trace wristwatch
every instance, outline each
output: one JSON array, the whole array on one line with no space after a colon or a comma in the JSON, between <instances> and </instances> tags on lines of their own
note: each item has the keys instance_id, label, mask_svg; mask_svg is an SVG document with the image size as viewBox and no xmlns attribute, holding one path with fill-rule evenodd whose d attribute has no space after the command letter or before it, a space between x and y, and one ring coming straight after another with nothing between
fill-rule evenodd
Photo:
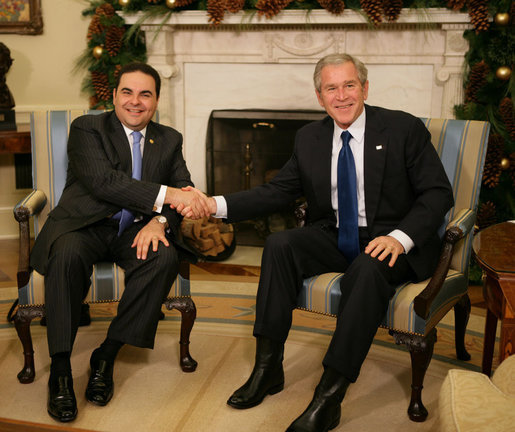
<instances>
[{"instance_id":1,"label":"wristwatch","mask_svg":"<svg viewBox=\"0 0 515 432\"><path fill-rule=\"evenodd\" d=\"M167 218L161 215L157 215L159 216L155 216L154 219L165 226L165 229L168 228L168 223Z\"/></svg>"}]
</instances>

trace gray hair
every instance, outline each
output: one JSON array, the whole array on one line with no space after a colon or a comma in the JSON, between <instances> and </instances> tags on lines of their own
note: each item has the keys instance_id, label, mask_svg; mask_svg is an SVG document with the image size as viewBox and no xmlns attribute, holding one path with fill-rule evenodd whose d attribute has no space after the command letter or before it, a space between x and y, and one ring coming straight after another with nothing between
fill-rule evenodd
<instances>
[{"instance_id":1,"label":"gray hair","mask_svg":"<svg viewBox=\"0 0 515 432\"><path fill-rule=\"evenodd\" d=\"M344 63L349 62L353 63L357 70L358 74L358 78L362 86L366 83L368 75L368 71L365 65L361 61L354 57L348 54L340 54L330 54L320 59L316 65L313 77L314 83L316 90L320 92L321 88L321 72L324 67L330 65L339 65Z\"/></svg>"}]
</instances>

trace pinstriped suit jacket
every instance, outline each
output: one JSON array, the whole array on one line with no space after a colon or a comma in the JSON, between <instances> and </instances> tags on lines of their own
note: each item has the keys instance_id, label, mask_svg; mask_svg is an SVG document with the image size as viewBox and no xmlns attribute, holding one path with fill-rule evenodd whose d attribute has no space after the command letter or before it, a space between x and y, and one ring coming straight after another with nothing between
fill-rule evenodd
<instances>
[{"instance_id":1,"label":"pinstriped suit jacket","mask_svg":"<svg viewBox=\"0 0 515 432\"><path fill-rule=\"evenodd\" d=\"M452 189L442 164L431 142L430 133L419 119L407 113L366 105L366 119L364 149L364 172L365 204L368 230L371 237L386 235L395 229L400 229L414 241L415 246L408 255L408 261L420 280L427 278L435 268L440 251L441 242L437 234L446 213L453 205ZM270 183L255 188L226 196L229 222L248 219L283 208L297 198L304 196L308 204L307 223L316 225L337 224L331 201L331 157L334 121L327 116L325 119L308 124L298 131L292 157Z\"/></svg>"},{"instance_id":2,"label":"pinstriped suit jacket","mask_svg":"<svg viewBox=\"0 0 515 432\"><path fill-rule=\"evenodd\" d=\"M49 214L48 218L34 245L31 255L31 266L44 275L51 245L61 235L90 225L112 215L123 208L127 208L149 220L153 215L153 206L161 185L173 186L178 188L193 185L182 154L182 134L171 128L150 121L147 127L142 165L142 181L132 179L132 163L130 147L124 130L114 111L96 115L87 115L79 117L72 123L68 140L68 166L66 184L58 204ZM169 222L172 240L176 243L179 239L181 217L166 204L161 212Z\"/></svg>"}]
</instances>

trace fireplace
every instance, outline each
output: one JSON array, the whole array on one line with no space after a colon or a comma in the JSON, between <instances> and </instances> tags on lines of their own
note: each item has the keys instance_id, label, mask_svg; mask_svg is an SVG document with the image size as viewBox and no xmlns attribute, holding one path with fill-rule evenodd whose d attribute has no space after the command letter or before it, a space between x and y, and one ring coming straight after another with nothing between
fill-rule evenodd
<instances>
[{"instance_id":1,"label":"fireplace","mask_svg":"<svg viewBox=\"0 0 515 432\"><path fill-rule=\"evenodd\" d=\"M307 123L324 118L326 112L311 110L248 110L216 110L211 113L208 125L206 144L206 168L207 192L212 195L222 195L250 188L269 181L288 160L293 150L296 131ZM293 214L294 203L289 210L250 221L235 224L237 244L262 246L267 235L273 232L295 227L295 222Z\"/></svg>"}]
</instances>

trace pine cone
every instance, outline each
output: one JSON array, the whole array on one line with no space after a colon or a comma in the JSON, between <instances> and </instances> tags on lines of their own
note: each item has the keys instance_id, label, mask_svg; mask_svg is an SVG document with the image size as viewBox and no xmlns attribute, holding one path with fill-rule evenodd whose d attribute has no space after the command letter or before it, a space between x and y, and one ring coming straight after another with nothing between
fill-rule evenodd
<instances>
[{"instance_id":1,"label":"pine cone","mask_svg":"<svg viewBox=\"0 0 515 432\"><path fill-rule=\"evenodd\" d=\"M216 26L220 24L224 17L226 7L225 4L225 0L208 0L207 5L207 12L209 16L209 22Z\"/></svg>"},{"instance_id":2,"label":"pine cone","mask_svg":"<svg viewBox=\"0 0 515 432\"><path fill-rule=\"evenodd\" d=\"M105 3L95 8L95 13L100 16L105 16L109 18L113 17L115 15L115 11L114 7L110 4L109 3Z\"/></svg>"},{"instance_id":3,"label":"pine cone","mask_svg":"<svg viewBox=\"0 0 515 432\"><path fill-rule=\"evenodd\" d=\"M490 24L488 18L488 9L486 0L469 0L468 3L469 17L470 15L472 25L474 26L476 33L478 33L481 31L486 31L489 27Z\"/></svg>"},{"instance_id":4,"label":"pine cone","mask_svg":"<svg viewBox=\"0 0 515 432\"><path fill-rule=\"evenodd\" d=\"M506 97L501 100L499 107L499 111L507 130L510 135L511 139L515 141L515 118L513 108L513 103L510 97Z\"/></svg>"},{"instance_id":5,"label":"pine cone","mask_svg":"<svg viewBox=\"0 0 515 432\"><path fill-rule=\"evenodd\" d=\"M345 6L345 4L343 0L318 0L318 3L325 9L329 12L333 14L337 15L341 14L344 10Z\"/></svg>"},{"instance_id":6,"label":"pine cone","mask_svg":"<svg viewBox=\"0 0 515 432\"><path fill-rule=\"evenodd\" d=\"M486 83L486 77L489 72L489 66L482 59L482 61L472 66L469 76L468 82L465 91L465 101L478 103L477 93Z\"/></svg>"},{"instance_id":7,"label":"pine cone","mask_svg":"<svg viewBox=\"0 0 515 432\"><path fill-rule=\"evenodd\" d=\"M176 0L175 5L176 8L183 7L187 6L194 2L196 0Z\"/></svg>"},{"instance_id":8,"label":"pine cone","mask_svg":"<svg viewBox=\"0 0 515 432\"><path fill-rule=\"evenodd\" d=\"M382 21L382 0L360 0L361 7L365 13L366 13L373 25L377 27Z\"/></svg>"},{"instance_id":9,"label":"pine cone","mask_svg":"<svg viewBox=\"0 0 515 432\"><path fill-rule=\"evenodd\" d=\"M245 2L245 0L226 0L226 7L228 11L232 13L236 13L242 10L244 6Z\"/></svg>"},{"instance_id":10,"label":"pine cone","mask_svg":"<svg viewBox=\"0 0 515 432\"><path fill-rule=\"evenodd\" d=\"M496 213L496 208L494 203L489 201L480 205L478 210L476 223L480 230L492 225L497 222Z\"/></svg>"},{"instance_id":11,"label":"pine cone","mask_svg":"<svg viewBox=\"0 0 515 432\"><path fill-rule=\"evenodd\" d=\"M392 22L397 20L401 12L401 10L403 5L403 1L401 0L383 0L383 11L384 15L388 21Z\"/></svg>"},{"instance_id":12,"label":"pine cone","mask_svg":"<svg viewBox=\"0 0 515 432\"><path fill-rule=\"evenodd\" d=\"M116 65L115 66L113 74L116 81L116 78L117 80L120 71L122 67L122 65L118 64Z\"/></svg>"},{"instance_id":13,"label":"pine cone","mask_svg":"<svg viewBox=\"0 0 515 432\"><path fill-rule=\"evenodd\" d=\"M99 101L106 101L110 100L112 94L112 90L109 84L108 75L105 73L96 71L92 71L91 74L92 83L95 90L96 96Z\"/></svg>"},{"instance_id":14,"label":"pine cone","mask_svg":"<svg viewBox=\"0 0 515 432\"><path fill-rule=\"evenodd\" d=\"M488 141L488 146L485 161L482 182L487 188L494 188L498 186L502 171L500 163L503 156L504 141L501 135L497 134L491 134Z\"/></svg>"},{"instance_id":15,"label":"pine cone","mask_svg":"<svg viewBox=\"0 0 515 432\"><path fill-rule=\"evenodd\" d=\"M447 3L448 7L455 11L459 11L460 10L465 6L466 0L448 0Z\"/></svg>"},{"instance_id":16,"label":"pine cone","mask_svg":"<svg viewBox=\"0 0 515 432\"><path fill-rule=\"evenodd\" d=\"M122 46L122 39L125 32L125 27L111 26L107 30L105 42L105 47L110 57L114 57L119 53Z\"/></svg>"},{"instance_id":17,"label":"pine cone","mask_svg":"<svg viewBox=\"0 0 515 432\"><path fill-rule=\"evenodd\" d=\"M87 39L90 40L92 39L93 35L100 34L104 31L105 27L101 24L99 15L94 15L90 23L88 28Z\"/></svg>"},{"instance_id":18,"label":"pine cone","mask_svg":"<svg viewBox=\"0 0 515 432\"><path fill-rule=\"evenodd\" d=\"M256 8L259 15L265 15L266 18L271 18L279 13L290 4L292 0L259 0L256 4Z\"/></svg>"}]
</instances>

